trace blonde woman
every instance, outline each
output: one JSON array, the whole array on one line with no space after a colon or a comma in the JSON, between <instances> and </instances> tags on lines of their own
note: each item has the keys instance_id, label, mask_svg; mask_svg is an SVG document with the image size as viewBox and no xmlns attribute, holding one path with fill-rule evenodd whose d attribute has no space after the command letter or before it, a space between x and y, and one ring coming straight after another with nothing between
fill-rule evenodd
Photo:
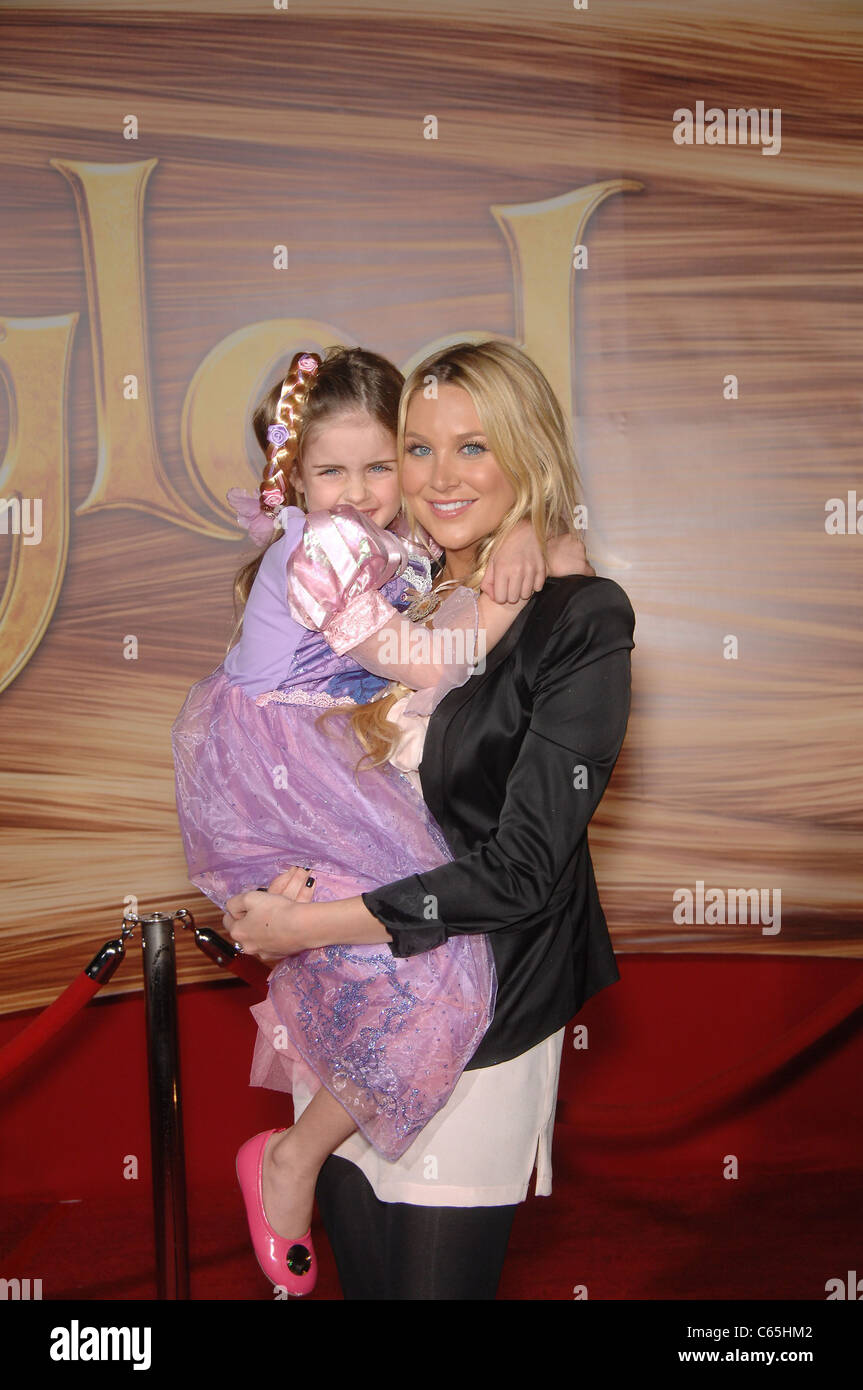
<instances>
[{"instance_id":1,"label":"blonde woman","mask_svg":"<svg viewBox=\"0 0 863 1390\"><path fill-rule=\"evenodd\" d=\"M454 935L488 934L499 984L494 1018L449 1099L395 1163L386 1162L356 1133L324 1161L315 1191L347 1299L494 1299L516 1206L525 1197L535 1165L537 1194L551 1193L551 1139L564 1027L587 999L619 977L590 859L586 829L608 783L624 738L629 710L634 614L625 592L607 577L548 578L540 591L510 604L511 622L475 675L440 701L417 738L417 715L405 717L403 687L353 715L354 727L376 756L417 768L422 792L455 857L450 863L338 902L303 902L306 870L290 870L264 892L241 893L228 901L224 924L243 949L271 960L329 944L388 943L395 958L428 952ZM493 547L526 517L543 547L571 523L579 497L570 431L547 380L525 353L503 341L455 345L422 361L404 384L399 416L398 451L406 512L444 551L436 583L478 590ZM292 1176L289 1132L272 1182L289 1208ZM304 1096L294 1093L295 1117L303 1112Z\"/></svg>"}]
</instances>

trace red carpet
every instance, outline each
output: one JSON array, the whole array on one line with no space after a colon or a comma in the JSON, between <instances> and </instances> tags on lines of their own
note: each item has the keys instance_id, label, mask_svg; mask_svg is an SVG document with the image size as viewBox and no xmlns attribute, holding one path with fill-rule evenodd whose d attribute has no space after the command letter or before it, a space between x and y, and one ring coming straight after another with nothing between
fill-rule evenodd
<instances>
[{"instance_id":1,"label":"red carpet","mask_svg":"<svg viewBox=\"0 0 863 1390\"><path fill-rule=\"evenodd\" d=\"M732 1184L697 1176L623 1180L593 1177L582 1186L568 1173L551 1199L531 1199L519 1209L499 1295L502 1300L572 1300L575 1286L585 1285L592 1300L825 1299L825 1281L861 1267L860 1214L862 1197L860 1171L771 1174ZM43 1279L43 1299L154 1300L151 1209L147 1194L140 1191L108 1204L92 1196L66 1205L22 1201L6 1212L2 1223L3 1275ZM229 1185L195 1187L190 1199L191 1295L194 1300L270 1300L270 1288L251 1255L238 1191ZM341 1299L339 1279L320 1223L314 1228L321 1270L313 1300Z\"/></svg>"},{"instance_id":2,"label":"red carpet","mask_svg":"<svg viewBox=\"0 0 863 1390\"><path fill-rule=\"evenodd\" d=\"M755 1083L752 1062L863 976L863 964L827 959L653 956L620 958L622 981L590 1003L577 1020L588 1025L589 1048L575 1051L568 1026L554 1149L554 1194L530 1199L519 1208L499 1296L503 1300L570 1300L582 1284L593 1300L825 1299L825 1282L862 1267L863 1187L859 1162L862 1113L860 1010ZM128 1300L154 1298L143 1000L136 996L90 1004L68 1029L2 1087L0 1277L42 1279L42 1299ZM214 985L185 988L179 997L193 1299L269 1300L271 1289L252 1257L232 1161L237 1146L255 1130L291 1119L282 1095L247 1087L254 1028L247 1008L256 996L246 986L216 978ZM718 1094L721 1109L692 1108L687 1122L668 1129L669 1097L712 1095L710 1078L722 1073L740 1076L749 1088L737 1097ZM629 1139L600 1137L590 1126L610 1106L630 1108L638 1133ZM316 1226L321 1273L313 1301L342 1297L326 1237ZM0 1020L0 1045L29 1021L20 1016ZM658 1116L656 1132L644 1136L645 1105ZM729 1155L736 1157L739 1177L723 1177ZM122 1176L136 1158L138 1179Z\"/></svg>"}]
</instances>

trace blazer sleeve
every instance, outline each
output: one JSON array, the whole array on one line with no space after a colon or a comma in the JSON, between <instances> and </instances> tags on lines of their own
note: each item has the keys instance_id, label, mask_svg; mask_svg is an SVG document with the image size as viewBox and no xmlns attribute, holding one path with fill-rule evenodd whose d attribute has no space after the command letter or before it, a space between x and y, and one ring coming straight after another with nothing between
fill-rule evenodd
<instances>
[{"instance_id":1,"label":"blazer sleeve","mask_svg":"<svg viewBox=\"0 0 863 1390\"><path fill-rule=\"evenodd\" d=\"M549 903L605 791L624 738L630 706L630 663L635 617L626 593L613 581L604 579L575 591L552 628L533 683L531 720L509 778L497 828L482 845L449 863L361 894L366 907L383 923L392 937L391 952L399 958L433 949L452 935L491 932L506 927L544 925Z\"/></svg>"}]
</instances>

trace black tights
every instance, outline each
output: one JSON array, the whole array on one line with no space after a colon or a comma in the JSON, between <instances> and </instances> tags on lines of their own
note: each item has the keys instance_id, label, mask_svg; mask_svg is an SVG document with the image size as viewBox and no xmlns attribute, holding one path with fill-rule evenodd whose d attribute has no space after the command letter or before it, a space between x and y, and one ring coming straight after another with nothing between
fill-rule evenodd
<instances>
[{"instance_id":1,"label":"black tights","mask_svg":"<svg viewBox=\"0 0 863 1390\"><path fill-rule=\"evenodd\" d=\"M379 1201L361 1168L348 1160L332 1154L322 1166L315 1189L318 1206L333 1251L345 1300L495 1300L516 1205L468 1207L424 1206Z\"/></svg>"}]
</instances>

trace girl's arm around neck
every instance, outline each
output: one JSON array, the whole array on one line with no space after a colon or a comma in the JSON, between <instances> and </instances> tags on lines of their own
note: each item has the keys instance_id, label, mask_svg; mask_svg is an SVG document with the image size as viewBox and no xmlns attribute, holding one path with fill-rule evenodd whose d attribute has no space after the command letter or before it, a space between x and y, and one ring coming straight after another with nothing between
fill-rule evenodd
<instances>
[{"instance_id":1,"label":"girl's arm around neck","mask_svg":"<svg viewBox=\"0 0 863 1390\"><path fill-rule=\"evenodd\" d=\"M351 649L352 657L369 672L391 681L398 681L412 690L433 688L444 678L461 675L467 680L471 667L497 644L529 600L499 603L486 594L460 588L452 592L446 606L425 625L396 612L386 624Z\"/></svg>"}]
</instances>

